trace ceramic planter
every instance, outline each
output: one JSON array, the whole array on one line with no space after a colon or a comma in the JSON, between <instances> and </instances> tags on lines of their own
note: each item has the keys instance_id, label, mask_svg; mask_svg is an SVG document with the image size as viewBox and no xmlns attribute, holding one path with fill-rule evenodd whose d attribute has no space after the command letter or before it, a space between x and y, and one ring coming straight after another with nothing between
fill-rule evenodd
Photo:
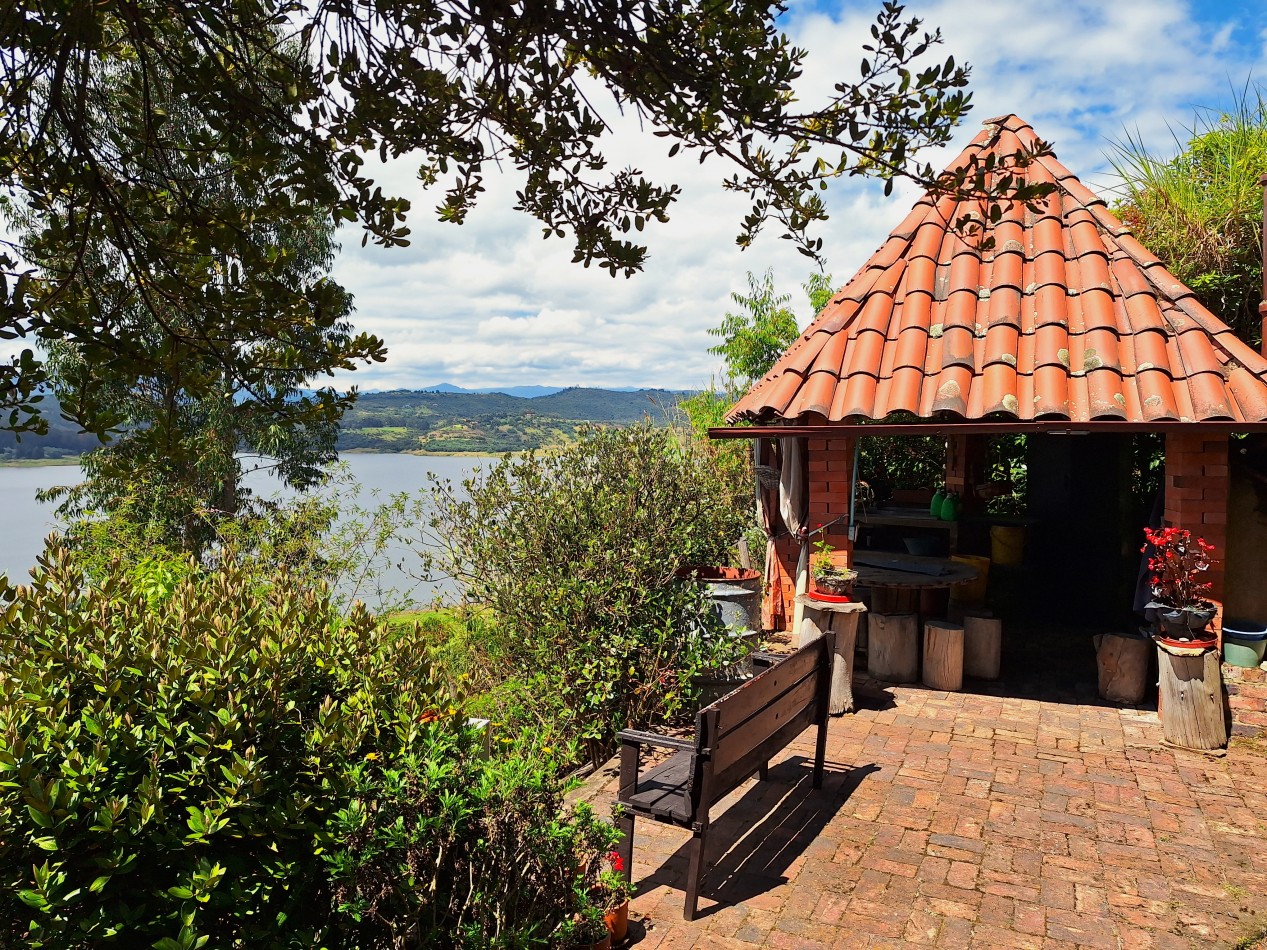
<instances>
[{"instance_id":1,"label":"ceramic planter","mask_svg":"<svg viewBox=\"0 0 1267 950\"><path fill-rule=\"evenodd\" d=\"M1215 635L1206 629L1216 614L1215 608L1176 608L1165 604L1152 603L1146 606L1152 609L1153 615L1152 619L1159 638L1181 643L1215 641Z\"/></svg>"},{"instance_id":2,"label":"ceramic planter","mask_svg":"<svg viewBox=\"0 0 1267 950\"><path fill-rule=\"evenodd\" d=\"M625 901L605 913L605 919L610 935L613 944L617 944L625 939L628 927L629 901Z\"/></svg>"},{"instance_id":3,"label":"ceramic planter","mask_svg":"<svg viewBox=\"0 0 1267 950\"><path fill-rule=\"evenodd\" d=\"M847 597L851 596L858 576L858 571L845 569L837 571L818 573L814 575L814 586L819 593Z\"/></svg>"}]
</instances>

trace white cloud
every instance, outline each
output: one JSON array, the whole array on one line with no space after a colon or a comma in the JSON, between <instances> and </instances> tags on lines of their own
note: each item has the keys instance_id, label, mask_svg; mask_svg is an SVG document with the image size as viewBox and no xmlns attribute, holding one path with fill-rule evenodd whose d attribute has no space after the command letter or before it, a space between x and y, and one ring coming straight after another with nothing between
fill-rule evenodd
<instances>
[{"instance_id":1,"label":"white cloud","mask_svg":"<svg viewBox=\"0 0 1267 950\"><path fill-rule=\"evenodd\" d=\"M481 203L462 227L440 224L431 215L436 199L421 192L408 161L384 168L383 181L414 201L412 246L402 249L360 248L361 232L347 229L335 275L357 296L357 327L381 335L389 346L389 362L340 378L365 388L413 387L445 381L470 386L525 384L692 387L705 384L718 365L706 349L716 341L707 334L730 306L729 293L746 288L745 272L773 268L777 283L809 317L799 289L812 265L771 230L746 253L733 244L746 201L719 188L724 164L666 159L664 144L626 118L616 121L608 152L613 166L636 165L653 180L682 184L683 197L670 211L672 221L644 231L652 253L644 273L629 280L572 264L568 240L544 240L537 222L514 210L514 176L490 174ZM1263 75L1263 15L1195 8L1179 0L1069 0L1053 10L1018 0L932 0L910 3L908 10L943 30L945 45L933 55L970 62L975 108L951 147L926 157L936 166L949 160L990 116L1016 111L1053 143L1062 161L1100 191L1113 184L1104 150L1128 129L1156 149L1172 148L1171 131L1189 122L1194 106L1218 103L1251 72ZM827 197L833 220L818 232L838 284L852 275L919 195L907 185L885 200L875 184L850 178L833 186ZM798 3L787 18L792 40L810 51L800 97L812 103L842 78L856 77L863 39L879 3L849 3L829 14Z\"/></svg>"}]
</instances>

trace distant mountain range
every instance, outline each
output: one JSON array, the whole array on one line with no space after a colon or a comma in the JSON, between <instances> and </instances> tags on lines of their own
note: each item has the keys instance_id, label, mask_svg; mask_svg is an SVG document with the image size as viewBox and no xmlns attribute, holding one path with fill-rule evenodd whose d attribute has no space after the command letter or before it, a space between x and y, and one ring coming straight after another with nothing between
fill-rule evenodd
<instances>
[{"instance_id":1,"label":"distant mountain range","mask_svg":"<svg viewBox=\"0 0 1267 950\"><path fill-rule=\"evenodd\" d=\"M575 437L578 429L589 422L624 426L647 418L658 425L679 417L678 403L691 393L658 389L604 389L573 387L520 386L474 391L446 383L424 389L361 393L354 407L343 417L338 446L341 451L408 452L468 452L497 453L528 450ZM26 434L18 444L12 435L0 432L0 460L69 458L100 444L94 437L79 433L77 427L58 418L55 407L49 411L50 432L44 438Z\"/></svg>"}]
</instances>

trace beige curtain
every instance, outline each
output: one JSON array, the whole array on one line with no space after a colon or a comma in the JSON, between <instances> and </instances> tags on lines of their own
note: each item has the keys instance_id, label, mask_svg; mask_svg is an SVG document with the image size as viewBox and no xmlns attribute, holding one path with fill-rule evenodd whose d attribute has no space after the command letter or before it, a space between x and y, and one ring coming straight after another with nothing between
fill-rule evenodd
<instances>
[{"instance_id":1,"label":"beige curtain","mask_svg":"<svg viewBox=\"0 0 1267 950\"><path fill-rule=\"evenodd\" d=\"M762 629L770 630L781 629L781 621L786 612L781 584L777 581L779 573L775 540L782 527L779 509L780 494L778 483L771 486L759 478L756 491L756 503L758 524L763 528L766 538L764 569L764 589L767 595L762 600ZM781 472L780 452L777 442L765 439L756 439L754 443L755 465Z\"/></svg>"},{"instance_id":2,"label":"beige curtain","mask_svg":"<svg viewBox=\"0 0 1267 950\"><path fill-rule=\"evenodd\" d=\"M808 508L805 449L803 440L799 438L780 438L781 459L780 476L779 505L782 519L789 532L795 537L804 528L808 513ZM803 541L800 548L796 576L796 593L798 597L806 592L808 587L808 559L809 545L807 541ZM792 628L794 645L799 643L802 609L799 603L794 607Z\"/></svg>"}]
</instances>

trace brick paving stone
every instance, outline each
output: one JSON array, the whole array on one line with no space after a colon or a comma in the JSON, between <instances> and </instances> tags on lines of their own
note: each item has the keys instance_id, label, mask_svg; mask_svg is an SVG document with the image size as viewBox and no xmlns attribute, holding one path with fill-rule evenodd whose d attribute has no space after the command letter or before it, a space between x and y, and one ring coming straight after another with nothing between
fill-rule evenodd
<instances>
[{"instance_id":1,"label":"brick paving stone","mask_svg":"<svg viewBox=\"0 0 1267 950\"><path fill-rule=\"evenodd\" d=\"M989 947L1041 950L1177 950L1199 946L1234 946L1254 922L1267 915L1267 757L1241 745L1216 759L1164 747L1155 712L890 687L895 706L836 718L830 725L828 779L821 793L807 789L813 732L804 733L773 766L769 782L746 781L714 814L700 917L690 924L681 920L690 833L653 822L637 823L634 912L645 928L639 950L746 950L750 948ZM582 794L602 810L615 793L616 772L599 771Z\"/></svg>"}]
</instances>

